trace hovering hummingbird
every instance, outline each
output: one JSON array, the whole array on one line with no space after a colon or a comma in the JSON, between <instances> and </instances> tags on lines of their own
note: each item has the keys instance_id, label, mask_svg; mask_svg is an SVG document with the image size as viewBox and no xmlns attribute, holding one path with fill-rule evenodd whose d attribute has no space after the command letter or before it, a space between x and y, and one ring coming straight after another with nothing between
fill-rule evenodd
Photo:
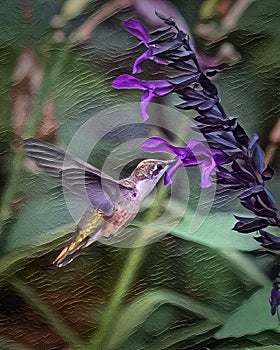
<instances>
[{"instance_id":1,"label":"hovering hummingbird","mask_svg":"<svg viewBox=\"0 0 280 350\"><path fill-rule=\"evenodd\" d=\"M85 248L102 237L110 237L116 234L135 217L143 200L154 188L169 167L175 160L168 161L149 159L141 161L132 172L130 176L120 180L116 180L102 172L90 164L67 154L59 148L51 144L35 139L28 139L23 142L23 146L27 154L39 167L43 169L52 176L62 181L64 186L70 190L74 195L89 201L90 205L82 217L77 226L75 231L75 235L70 244L63 249L53 263L61 267L71 262L74 258L80 254L81 249Z\"/></svg>"}]
</instances>

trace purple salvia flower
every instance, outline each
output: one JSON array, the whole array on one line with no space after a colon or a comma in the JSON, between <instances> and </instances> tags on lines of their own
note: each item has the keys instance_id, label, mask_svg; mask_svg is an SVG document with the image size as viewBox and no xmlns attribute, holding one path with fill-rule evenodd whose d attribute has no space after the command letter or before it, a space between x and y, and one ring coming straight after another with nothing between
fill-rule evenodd
<instances>
[{"instance_id":1,"label":"purple salvia flower","mask_svg":"<svg viewBox=\"0 0 280 350\"><path fill-rule=\"evenodd\" d=\"M137 74L141 73L142 69L141 71L140 65L146 60L149 59L155 61L156 63L163 64L168 64L167 60L163 60L154 56L153 53L154 51L157 47L157 45L148 43L152 40L151 39L148 33L142 24L135 20L126 20L128 21L124 21L124 26L130 33L141 41L142 41L144 45L149 49L139 57L136 60L133 67L133 74Z\"/></svg>"},{"instance_id":2,"label":"purple salvia flower","mask_svg":"<svg viewBox=\"0 0 280 350\"><path fill-rule=\"evenodd\" d=\"M198 59L193 48L190 44L188 36L177 27L173 19L157 14L165 23L168 27L151 35L154 38L147 43L156 45L153 51L153 55L167 61L169 65L180 72L178 76L167 77L167 82L173 85L172 89L183 101L177 107L184 110L193 109L199 112L197 129L202 132L211 149L219 150L228 157L226 166L218 167L218 183L229 189L244 191L239 197L243 206L258 216L254 218L238 218L239 222L233 228L241 233L253 232L271 225L280 227L280 214L270 193L264 187L264 181L270 179L273 173L272 169L265 165L263 151L257 143L258 137L254 134L250 139L235 118L228 117L221 105L216 87L203 72L199 65ZM150 37L142 26L137 25L130 31L145 43ZM149 102L151 96L147 91L143 98ZM252 187L253 191L247 191Z\"/></svg>"},{"instance_id":3,"label":"purple salvia flower","mask_svg":"<svg viewBox=\"0 0 280 350\"><path fill-rule=\"evenodd\" d=\"M165 140L157 137L152 137L144 142L141 147L142 150L152 152L161 152L168 153L176 155L178 159L176 163L166 171L164 183L168 185L172 183L172 177L177 169L182 166L187 167L191 166L195 166L201 164L201 187L206 188L211 186L210 176L215 167L224 163L225 162L225 158L222 152L217 150L211 150L202 142L198 140L192 140L184 147L177 147L172 145Z\"/></svg>"},{"instance_id":4,"label":"purple salvia flower","mask_svg":"<svg viewBox=\"0 0 280 350\"><path fill-rule=\"evenodd\" d=\"M144 121L146 121L149 117L147 110L149 104L153 98L166 95L170 93L173 89L173 85L166 80L150 81L142 81L130 75L122 75L117 77L112 84L113 87L117 89L139 89L144 91L144 92L141 98L140 107L141 114Z\"/></svg>"},{"instance_id":5,"label":"purple salvia flower","mask_svg":"<svg viewBox=\"0 0 280 350\"><path fill-rule=\"evenodd\" d=\"M168 77L165 82L167 90L164 90L162 85L157 87L160 92L156 91L154 84L159 82L141 82L137 80L139 86L133 87L131 83L118 88L138 88L144 90L142 98L141 111L144 120L148 118L146 110L147 105L154 96L162 96L172 91L176 93L183 100L177 107L184 110L193 109L200 114L195 118L198 123L197 128L203 134L211 149L206 148L205 144L195 140L190 141L185 147L177 147L170 145L167 141L157 138L151 138L143 144L142 149L155 152L164 152L175 154L178 158L177 162L166 174L165 183L171 183L171 177L179 166L191 166L201 164L202 170L201 187L207 187L211 184L209 177L213 169L217 166L217 182L225 188L240 191L239 196L242 205L254 213L255 217L235 217L238 221L232 229L242 233L247 233L259 231L260 236L255 239L266 248L280 251L280 238L262 230L268 226L280 227L280 213L272 196L265 186L265 181L271 179L274 171L264 162L264 153L258 143L258 138L255 134L250 138L237 120L228 116L222 106L219 98L217 89L200 67L199 60L186 34L178 28L174 20L157 13L157 16L169 27L151 34L153 40L143 27L133 21L128 23L127 29L144 43L148 49L135 63L133 73L141 72L140 65L145 59L160 59L179 72L179 76ZM270 299L271 311L273 315L278 311L280 303L280 277L274 281Z\"/></svg>"}]
</instances>

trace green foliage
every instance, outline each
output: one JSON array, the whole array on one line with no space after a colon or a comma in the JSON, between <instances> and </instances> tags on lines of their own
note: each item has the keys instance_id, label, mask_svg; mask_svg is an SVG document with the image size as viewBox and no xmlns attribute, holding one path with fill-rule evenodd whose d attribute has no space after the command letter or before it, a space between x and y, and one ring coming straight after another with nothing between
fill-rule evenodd
<instances>
[{"instance_id":1,"label":"green foliage","mask_svg":"<svg viewBox=\"0 0 280 350\"><path fill-rule=\"evenodd\" d=\"M269 309L264 301L266 297L270 292L270 287L266 287L258 291L248 300L235 311L229 318L225 323L221 329L216 334L216 338L241 337L246 335L259 333L269 329L272 329L279 332L279 328L270 314Z\"/></svg>"},{"instance_id":2,"label":"green foliage","mask_svg":"<svg viewBox=\"0 0 280 350\"><path fill-rule=\"evenodd\" d=\"M279 2L272 0L264 2L260 0L252 3L243 14L236 29L230 35L230 39L241 53L243 60L221 77L219 84L223 104L232 115L238 116L241 123L251 133L258 133L263 144L267 144L269 132L278 119L279 103L278 93L279 87L279 59L278 54L280 47L279 34ZM278 168L278 157L275 161L274 166Z\"/></svg>"},{"instance_id":3,"label":"green foliage","mask_svg":"<svg viewBox=\"0 0 280 350\"><path fill-rule=\"evenodd\" d=\"M171 233L153 244L127 249L96 245L63 270L52 267L53 251L59 249L76 227L66 205L62 190L58 183L44 174L35 174L26 169L23 152L13 147L15 138L11 116L11 91L12 77L18 57L24 48L30 47L36 52L44 70L44 75L27 123L25 137L34 136L40 122L43 106L50 96L53 100L57 127L57 143L66 148L80 126L94 116L98 113L121 102L137 101L139 96L133 93L120 93L111 89L111 81L120 72L129 74L132 64L132 56L124 50L132 41L126 33L121 32L121 18L137 17L135 13L124 13L111 18L100 26L89 43L76 45L67 40L57 43L50 22L54 14L59 14L63 1L2 2L0 8L0 60L1 64L0 87L0 154L2 167L0 173L1 201L0 272L1 289L8 288L12 295L22 297L20 305L14 308L14 300L7 307L2 293L0 297L0 349L25 349L24 343L33 348L65 348L70 345L72 349L158 350L171 349L243 349L280 350L277 318L271 316L268 301L270 292L271 260L261 253L252 235L242 235L231 231L235 221L232 210L214 209L196 230L192 230L200 193L197 185L199 180L195 178L188 210L178 225L173 228ZM220 76L218 84L223 104L231 114L240 118L240 123L251 133L260 133L263 143L267 142L268 132L278 118L279 102L279 24L277 20L280 9L278 0L252 2L229 37L243 57L243 61L227 70ZM144 224L159 214L168 192L162 185L158 200L161 205L156 205L140 214L131 226L140 228L139 244L156 232L168 231L167 224L146 231ZM148 129L119 130L108 139L102 139L93 160L100 166L109 148L134 135L146 135ZM201 2L191 1L190 11L183 0L173 1L190 25L195 23ZM84 12L68 23L64 33L69 34L87 19L93 7L106 3L101 1L85 8ZM22 335L26 332L32 334L38 324L50 329L48 335L28 342ZM18 324L13 325L13 317L25 319L36 326L19 331ZM185 211L179 195L171 210L178 214ZM280 181L274 180L270 187L277 199ZM49 340L59 338L50 346ZM28 21L28 10L33 14ZM117 115L112 112L112 123ZM152 65L151 73L157 75Z\"/></svg>"}]
</instances>

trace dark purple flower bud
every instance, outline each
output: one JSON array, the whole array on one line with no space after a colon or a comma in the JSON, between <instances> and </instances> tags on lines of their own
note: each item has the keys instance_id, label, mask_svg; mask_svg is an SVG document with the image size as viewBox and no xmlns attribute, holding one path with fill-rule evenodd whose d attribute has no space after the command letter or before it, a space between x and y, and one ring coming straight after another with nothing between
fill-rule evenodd
<instances>
[{"instance_id":1,"label":"dark purple flower bud","mask_svg":"<svg viewBox=\"0 0 280 350\"><path fill-rule=\"evenodd\" d=\"M260 243L262 247L272 250L280 250L280 237L274 235L264 230L259 230L260 236L256 237L253 238Z\"/></svg>"},{"instance_id":2,"label":"dark purple flower bud","mask_svg":"<svg viewBox=\"0 0 280 350\"><path fill-rule=\"evenodd\" d=\"M251 173L248 165L244 161L243 164L236 162L234 159L233 162L227 165L227 167L223 166L218 166L217 179L217 183L222 185L227 188L236 190L247 189L254 185L256 180L255 176Z\"/></svg>"},{"instance_id":3,"label":"dark purple flower bud","mask_svg":"<svg viewBox=\"0 0 280 350\"><path fill-rule=\"evenodd\" d=\"M133 74L137 74L141 73L142 69L141 71L140 65L146 60L149 59L154 61L157 63L165 65L169 63L165 60L161 59L154 56L154 52L157 48L157 44L151 44L149 43L151 40L150 36L142 24L135 20L126 20L128 21L124 21L124 25L127 31L128 31L134 36L143 42L144 44L148 49L148 50L139 57L136 60L133 67Z\"/></svg>"},{"instance_id":4,"label":"dark purple flower bud","mask_svg":"<svg viewBox=\"0 0 280 350\"><path fill-rule=\"evenodd\" d=\"M197 81L198 79L198 75L196 74L184 74L186 75L181 75L174 78L170 78L168 81L174 85L175 87L176 85L176 90L178 90L182 88L184 88L193 83Z\"/></svg>"},{"instance_id":5,"label":"dark purple flower bud","mask_svg":"<svg viewBox=\"0 0 280 350\"><path fill-rule=\"evenodd\" d=\"M232 168L234 175L240 179L241 181L243 180L247 181L248 185L249 183L252 187L255 181L255 178L254 173L253 175L250 167L245 161L241 162L234 161L232 164Z\"/></svg>"},{"instance_id":6,"label":"dark purple flower bud","mask_svg":"<svg viewBox=\"0 0 280 350\"><path fill-rule=\"evenodd\" d=\"M236 125L233 131L234 136L236 139L242 146L247 147L249 139L249 138L245 131L241 126L240 124L236 123Z\"/></svg>"},{"instance_id":7,"label":"dark purple flower bud","mask_svg":"<svg viewBox=\"0 0 280 350\"><path fill-rule=\"evenodd\" d=\"M275 203L274 199L268 190L259 184L260 185L253 186L244 191L239 197L241 204L246 208L250 210L259 216L274 218L276 219L278 214L277 207L276 203Z\"/></svg>"},{"instance_id":8,"label":"dark purple flower bud","mask_svg":"<svg viewBox=\"0 0 280 350\"><path fill-rule=\"evenodd\" d=\"M149 117L147 110L149 104L153 98L166 95L170 93L173 89L173 85L167 81L163 80L153 81L142 81L130 75L122 75L117 77L113 83L112 86L117 89L139 89L144 91L143 96L142 94L140 105L140 109L142 117L145 122Z\"/></svg>"},{"instance_id":9,"label":"dark purple flower bud","mask_svg":"<svg viewBox=\"0 0 280 350\"><path fill-rule=\"evenodd\" d=\"M165 179L165 184L168 185L172 183L171 179L176 170L181 166L187 167L191 166L195 166L201 164L201 187L206 188L211 186L210 176L215 167L224 163L225 159L224 155L221 151L215 150L211 150L202 142L198 140L192 140L184 147L177 147L172 145L165 140L157 137L152 137L144 142L140 149L152 152L161 152L168 153L176 155L178 159L176 163L166 172Z\"/></svg>"},{"instance_id":10,"label":"dark purple flower bud","mask_svg":"<svg viewBox=\"0 0 280 350\"><path fill-rule=\"evenodd\" d=\"M203 134L208 133L212 133L216 131L223 131L221 130L228 131L233 131L236 125L236 118L230 118L226 120L224 120L219 117L212 116L211 118L204 116L200 115L196 117L194 119L197 121L202 123L202 124L197 125L197 129L203 133Z\"/></svg>"},{"instance_id":11,"label":"dark purple flower bud","mask_svg":"<svg viewBox=\"0 0 280 350\"><path fill-rule=\"evenodd\" d=\"M216 86L210 82L210 81L203 72L202 74L201 72L199 79L199 81L201 85L210 95L215 96L219 93L218 92Z\"/></svg>"},{"instance_id":12,"label":"dark purple flower bud","mask_svg":"<svg viewBox=\"0 0 280 350\"><path fill-rule=\"evenodd\" d=\"M255 134L251 136L249 140L248 148L252 155L252 159L256 168L260 174L262 174L266 168L264 160L264 153L262 149L257 143L257 142L259 138L257 134Z\"/></svg>"},{"instance_id":13,"label":"dark purple flower bud","mask_svg":"<svg viewBox=\"0 0 280 350\"><path fill-rule=\"evenodd\" d=\"M265 218L260 217L250 218L240 217L235 215L235 219L239 220L234 226L232 229L241 233L247 233L254 232L260 229L267 227L267 226L272 224L272 222Z\"/></svg>"},{"instance_id":14,"label":"dark purple flower bud","mask_svg":"<svg viewBox=\"0 0 280 350\"><path fill-rule=\"evenodd\" d=\"M262 175L262 178L264 181L269 180L273 177L274 173L274 170L269 166L271 165L267 165L266 169L265 169L261 175Z\"/></svg>"},{"instance_id":15,"label":"dark purple flower bud","mask_svg":"<svg viewBox=\"0 0 280 350\"><path fill-rule=\"evenodd\" d=\"M220 133L215 134L213 133L205 134L205 138L206 138L211 148L216 148L221 149L229 156L237 157L238 156L242 157L242 150L240 146L232 136L233 135L229 132L225 132L221 131Z\"/></svg>"},{"instance_id":16,"label":"dark purple flower bud","mask_svg":"<svg viewBox=\"0 0 280 350\"><path fill-rule=\"evenodd\" d=\"M276 278L274 282L273 281L273 286L271 292L270 300L269 300L271 307L271 314L274 315L278 309L279 304L280 306L280 290L279 288L280 278Z\"/></svg>"},{"instance_id":17,"label":"dark purple flower bud","mask_svg":"<svg viewBox=\"0 0 280 350\"><path fill-rule=\"evenodd\" d=\"M186 110L193 109L199 112L204 112L211 109L218 102L218 98L216 96L212 97L206 95L204 91L200 89L194 89L190 87L184 87L183 89L179 89L175 91L184 101L184 102L176 106L177 108Z\"/></svg>"}]
</instances>

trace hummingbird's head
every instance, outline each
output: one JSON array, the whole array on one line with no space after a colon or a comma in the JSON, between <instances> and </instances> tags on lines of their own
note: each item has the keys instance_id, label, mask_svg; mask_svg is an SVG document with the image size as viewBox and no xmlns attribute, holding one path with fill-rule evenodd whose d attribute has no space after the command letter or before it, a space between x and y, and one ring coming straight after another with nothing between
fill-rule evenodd
<instances>
[{"instance_id":1,"label":"hummingbird's head","mask_svg":"<svg viewBox=\"0 0 280 350\"><path fill-rule=\"evenodd\" d=\"M166 161L162 160L147 159L140 162L134 170L131 175L134 180L136 184L136 189L142 200L151 192L170 166L177 160L175 159Z\"/></svg>"}]
</instances>

